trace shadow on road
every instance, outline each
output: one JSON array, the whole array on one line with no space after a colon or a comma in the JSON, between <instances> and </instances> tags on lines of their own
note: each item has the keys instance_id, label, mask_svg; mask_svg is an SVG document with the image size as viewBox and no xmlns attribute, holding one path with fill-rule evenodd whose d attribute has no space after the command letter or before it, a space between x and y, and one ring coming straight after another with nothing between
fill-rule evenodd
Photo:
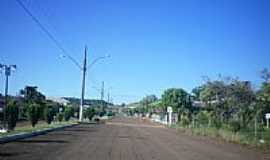
<instances>
[{"instance_id":1,"label":"shadow on road","mask_svg":"<svg viewBox=\"0 0 270 160\"><path fill-rule=\"evenodd\" d=\"M60 140L19 140L21 141L17 141L17 143L68 143L68 141Z\"/></svg>"},{"instance_id":2,"label":"shadow on road","mask_svg":"<svg viewBox=\"0 0 270 160\"><path fill-rule=\"evenodd\" d=\"M27 154L27 152L10 152L4 153L0 152L0 160L2 156L3 157L9 157L21 155L23 154Z\"/></svg>"},{"instance_id":3,"label":"shadow on road","mask_svg":"<svg viewBox=\"0 0 270 160\"><path fill-rule=\"evenodd\" d=\"M66 130L64 131L71 132L96 132L96 130L82 129L68 129L70 130Z\"/></svg>"}]
</instances>

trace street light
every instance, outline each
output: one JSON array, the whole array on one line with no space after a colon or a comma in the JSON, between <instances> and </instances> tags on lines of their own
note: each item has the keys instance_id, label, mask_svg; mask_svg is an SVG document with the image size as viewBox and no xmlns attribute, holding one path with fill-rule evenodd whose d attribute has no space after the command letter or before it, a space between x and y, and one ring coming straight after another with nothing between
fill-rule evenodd
<instances>
[{"instance_id":1,"label":"street light","mask_svg":"<svg viewBox=\"0 0 270 160\"><path fill-rule=\"evenodd\" d=\"M3 70L4 70L6 78L5 85L5 108L6 108L8 103L7 101L8 99L7 100L8 96L8 84L9 76L11 75L11 71L12 71L16 70L17 66L15 65L10 65L0 64L0 69ZM4 127L0 132L3 133L7 131L5 128L6 128L6 114L4 108L3 110L3 127Z\"/></svg>"},{"instance_id":2,"label":"street light","mask_svg":"<svg viewBox=\"0 0 270 160\"><path fill-rule=\"evenodd\" d=\"M110 56L108 53L107 55L99 57L93 60L91 64L88 66L87 65L88 70L90 68L100 60L108 58L110 58Z\"/></svg>"},{"instance_id":3,"label":"street light","mask_svg":"<svg viewBox=\"0 0 270 160\"><path fill-rule=\"evenodd\" d=\"M108 58L112 57L108 54L104 55L106 56L102 56L98 57L92 61L92 63L87 66L87 69L89 69L100 60L107 58ZM83 70L82 66L73 58L71 56L67 56L62 54L61 53L60 58L67 58L71 60L80 70Z\"/></svg>"},{"instance_id":4,"label":"street light","mask_svg":"<svg viewBox=\"0 0 270 160\"><path fill-rule=\"evenodd\" d=\"M110 55L102 56L97 58L93 60L91 64L88 67L87 64L87 47L85 47L85 51L84 55L83 66L80 65L74 58L69 55L60 55L60 57L65 58L67 58L71 60L82 72L82 87L81 100L80 105L79 120L81 123L82 119L83 108L84 102L85 86L85 78L87 69L91 67L97 62L102 59L104 59L110 57Z\"/></svg>"}]
</instances>

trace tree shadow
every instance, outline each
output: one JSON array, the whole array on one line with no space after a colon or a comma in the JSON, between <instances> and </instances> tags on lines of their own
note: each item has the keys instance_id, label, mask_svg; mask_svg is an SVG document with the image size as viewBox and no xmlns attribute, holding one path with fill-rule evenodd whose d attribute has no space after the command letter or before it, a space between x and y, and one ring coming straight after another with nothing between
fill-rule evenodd
<instances>
[{"instance_id":1,"label":"tree shadow","mask_svg":"<svg viewBox=\"0 0 270 160\"><path fill-rule=\"evenodd\" d=\"M0 157L8 157L16 156L24 154L27 154L27 152L0 152ZM0 158L0 159L1 159L2 158Z\"/></svg>"},{"instance_id":2,"label":"tree shadow","mask_svg":"<svg viewBox=\"0 0 270 160\"><path fill-rule=\"evenodd\" d=\"M58 133L54 133L50 135L57 136L77 136L71 133L67 133L69 132L65 133L60 132Z\"/></svg>"},{"instance_id":3,"label":"tree shadow","mask_svg":"<svg viewBox=\"0 0 270 160\"><path fill-rule=\"evenodd\" d=\"M17 141L17 143L68 143L68 141L62 140L21 140Z\"/></svg>"},{"instance_id":4,"label":"tree shadow","mask_svg":"<svg viewBox=\"0 0 270 160\"><path fill-rule=\"evenodd\" d=\"M83 129L77 128L72 129L64 130L67 132L96 132L96 130Z\"/></svg>"}]
</instances>

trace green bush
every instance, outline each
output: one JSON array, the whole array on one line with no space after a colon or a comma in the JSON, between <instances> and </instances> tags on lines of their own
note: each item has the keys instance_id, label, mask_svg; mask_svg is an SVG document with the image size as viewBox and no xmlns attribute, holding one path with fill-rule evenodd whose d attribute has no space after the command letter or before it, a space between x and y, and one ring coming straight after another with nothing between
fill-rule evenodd
<instances>
[{"instance_id":1,"label":"green bush","mask_svg":"<svg viewBox=\"0 0 270 160\"><path fill-rule=\"evenodd\" d=\"M190 123L190 121L188 117L186 116L182 116L181 121L181 125L183 125L185 127L189 125Z\"/></svg>"},{"instance_id":2,"label":"green bush","mask_svg":"<svg viewBox=\"0 0 270 160\"><path fill-rule=\"evenodd\" d=\"M204 126L207 125L208 125L209 120L206 112L202 111L198 113L197 116L197 120L199 124Z\"/></svg>"},{"instance_id":3,"label":"green bush","mask_svg":"<svg viewBox=\"0 0 270 160\"><path fill-rule=\"evenodd\" d=\"M93 108L87 108L84 112L84 117L89 119L91 121L94 116L95 116L96 112L97 111Z\"/></svg>"},{"instance_id":4,"label":"green bush","mask_svg":"<svg viewBox=\"0 0 270 160\"><path fill-rule=\"evenodd\" d=\"M241 123L239 121L235 120L231 120L229 123L230 129L235 133L239 132L241 128Z\"/></svg>"},{"instance_id":5,"label":"green bush","mask_svg":"<svg viewBox=\"0 0 270 160\"><path fill-rule=\"evenodd\" d=\"M115 115L116 114L111 111L109 111L107 115L107 116L111 117Z\"/></svg>"},{"instance_id":6,"label":"green bush","mask_svg":"<svg viewBox=\"0 0 270 160\"><path fill-rule=\"evenodd\" d=\"M101 110L103 111L99 112L99 116L102 117L106 115L106 111L105 110Z\"/></svg>"},{"instance_id":7,"label":"green bush","mask_svg":"<svg viewBox=\"0 0 270 160\"><path fill-rule=\"evenodd\" d=\"M70 107L66 107L64 113L64 117L65 121L69 121L72 116L74 116L74 111L75 113L74 108Z\"/></svg>"},{"instance_id":8,"label":"green bush","mask_svg":"<svg viewBox=\"0 0 270 160\"><path fill-rule=\"evenodd\" d=\"M16 101L11 101L9 102L8 103L8 104L4 111L6 116L7 126L8 124L8 130L14 130L15 126L16 128L16 123L18 119L19 109Z\"/></svg>"},{"instance_id":9,"label":"green bush","mask_svg":"<svg viewBox=\"0 0 270 160\"><path fill-rule=\"evenodd\" d=\"M220 129L222 126L222 121L221 123L220 119L216 118L213 118L212 121L213 126L217 129Z\"/></svg>"},{"instance_id":10,"label":"green bush","mask_svg":"<svg viewBox=\"0 0 270 160\"><path fill-rule=\"evenodd\" d=\"M60 122L62 122L64 118L64 114L62 113L58 113L57 116L57 120Z\"/></svg>"},{"instance_id":11,"label":"green bush","mask_svg":"<svg viewBox=\"0 0 270 160\"><path fill-rule=\"evenodd\" d=\"M55 113L54 114L53 108L52 108L48 106L46 106L44 110L44 117L45 121L49 124L51 124L52 120L53 121Z\"/></svg>"},{"instance_id":12,"label":"green bush","mask_svg":"<svg viewBox=\"0 0 270 160\"><path fill-rule=\"evenodd\" d=\"M40 117L40 109L41 111L40 106L41 105L34 103L30 104L29 103L27 110L28 119L30 120L32 127L35 127L36 123L37 124Z\"/></svg>"}]
</instances>

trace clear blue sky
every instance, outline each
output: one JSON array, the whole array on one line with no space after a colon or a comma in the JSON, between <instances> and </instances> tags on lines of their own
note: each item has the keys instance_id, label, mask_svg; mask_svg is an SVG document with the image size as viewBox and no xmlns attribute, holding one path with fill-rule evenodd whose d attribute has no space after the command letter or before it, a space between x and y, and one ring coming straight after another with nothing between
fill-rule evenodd
<instances>
[{"instance_id":1,"label":"clear blue sky","mask_svg":"<svg viewBox=\"0 0 270 160\"><path fill-rule=\"evenodd\" d=\"M86 98L98 98L99 94L96 88L101 86L101 81L105 80L105 90L109 88L114 96L114 102L130 102L138 100L144 96L153 93L159 96L166 88L175 87L181 87L188 91L202 83L202 76L207 75L211 78L216 78L219 73L228 76L237 76L244 80L251 80L256 85L260 84L259 71L266 67L270 68L270 4L269 0L180 0L138 0L130 1L124 0L120 1L86 0L45 0L21 0L60 41L73 57L81 61L84 45L87 44L89 49L89 62L95 58L109 53L112 57L97 64L88 72ZM59 58L60 51L14 0L1 0L0 9L0 62L19 65L17 71L13 73L10 82L10 93L15 94L26 85L37 85L42 92L49 96L80 96L81 75L78 69L70 61ZM4 78L3 73L0 77L0 85L4 86ZM5 88L1 87L1 94Z\"/></svg>"}]
</instances>

